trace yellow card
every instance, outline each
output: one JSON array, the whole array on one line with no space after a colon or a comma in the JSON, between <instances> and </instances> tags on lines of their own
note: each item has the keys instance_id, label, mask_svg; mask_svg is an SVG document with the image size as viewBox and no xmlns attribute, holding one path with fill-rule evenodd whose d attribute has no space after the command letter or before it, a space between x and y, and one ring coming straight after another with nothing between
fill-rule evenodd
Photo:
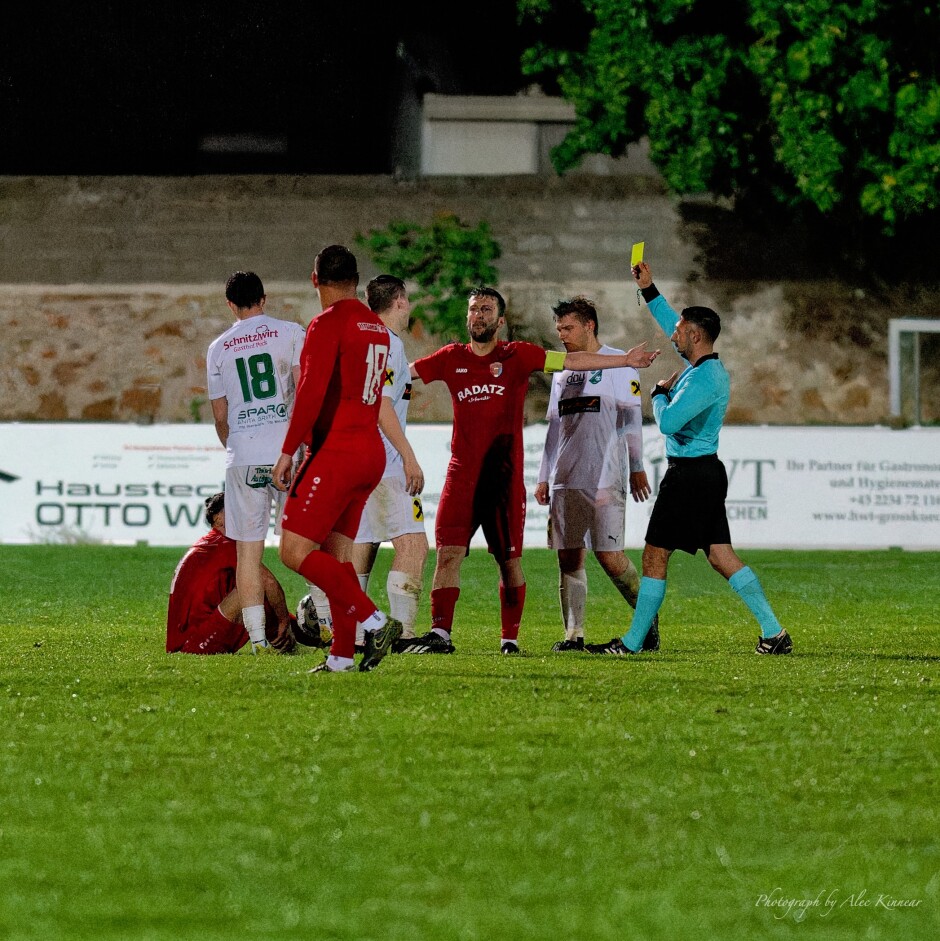
<instances>
[{"instance_id":1,"label":"yellow card","mask_svg":"<svg viewBox=\"0 0 940 941\"><path fill-rule=\"evenodd\" d=\"M633 243L632 247L630 267L634 267L643 261L645 242Z\"/></svg>"}]
</instances>

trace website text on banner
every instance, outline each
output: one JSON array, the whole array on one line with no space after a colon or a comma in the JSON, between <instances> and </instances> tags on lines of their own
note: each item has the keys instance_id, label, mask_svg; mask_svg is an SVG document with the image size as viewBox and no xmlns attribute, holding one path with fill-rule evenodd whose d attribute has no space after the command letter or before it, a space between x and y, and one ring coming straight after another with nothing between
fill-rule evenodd
<instances>
[{"instance_id":1,"label":"website text on banner","mask_svg":"<svg viewBox=\"0 0 940 941\"><path fill-rule=\"evenodd\" d=\"M761 548L877 548L940 549L940 429L729 427L722 430L720 454L730 476L727 507L736 546ZM224 454L210 425L0 424L0 543L95 541L119 544L188 545L204 531L203 500L224 486ZM449 455L450 425L413 425L408 434L427 479L423 499L428 535L433 539L435 513ZM545 547L547 511L532 499L546 427L537 423L524 431L528 501L525 546ZM646 467L655 495L665 467L661 440L653 428L646 431ZM627 515L627 545L641 548L652 501L638 505L630 502Z\"/></svg>"}]
</instances>

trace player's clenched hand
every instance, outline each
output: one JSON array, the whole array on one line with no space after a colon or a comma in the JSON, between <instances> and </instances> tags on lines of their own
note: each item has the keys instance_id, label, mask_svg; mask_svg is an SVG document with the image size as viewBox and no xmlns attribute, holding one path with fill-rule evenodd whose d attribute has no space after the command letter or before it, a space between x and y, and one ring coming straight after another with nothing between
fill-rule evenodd
<instances>
[{"instance_id":1,"label":"player's clenched hand","mask_svg":"<svg viewBox=\"0 0 940 941\"><path fill-rule=\"evenodd\" d=\"M625 365L636 368L645 368L650 366L655 359L659 356L661 351L658 349L651 351L646 350L646 341L627 351L626 356L627 361Z\"/></svg>"},{"instance_id":2,"label":"player's clenched hand","mask_svg":"<svg viewBox=\"0 0 940 941\"><path fill-rule=\"evenodd\" d=\"M534 492L534 498L539 505L546 506L550 503L548 483L543 480L536 485Z\"/></svg>"},{"instance_id":3,"label":"player's clenched hand","mask_svg":"<svg viewBox=\"0 0 940 941\"><path fill-rule=\"evenodd\" d=\"M291 483L293 469L291 456L282 453L272 470L272 480L276 488L282 491L286 491Z\"/></svg>"}]
</instances>

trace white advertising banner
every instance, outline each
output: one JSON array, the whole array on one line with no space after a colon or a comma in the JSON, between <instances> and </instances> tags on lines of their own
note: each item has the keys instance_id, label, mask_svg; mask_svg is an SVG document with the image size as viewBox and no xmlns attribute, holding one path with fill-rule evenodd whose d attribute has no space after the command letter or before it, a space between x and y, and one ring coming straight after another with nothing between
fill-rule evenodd
<instances>
[{"instance_id":1,"label":"white advertising banner","mask_svg":"<svg viewBox=\"0 0 940 941\"><path fill-rule=\"evenodd\" d=\"M720 454L729 475L728 512L734 544L742 548L873 548L940 549L940 428L893 429L876 428L729 427L722 430ZM0 424L0 543L95 541L119 544L188 545L204 532L204 499L224 486L224 454L211 425ZM423 501L428 534L433 544L434 518L449 458L450 425L411 425L407 432L427 478ZM532 499L545 433L544 423L525 428L525 473L529 496L524 545L545 547L547 511ZM666 467L661 436L652 425L644 428L647 471L655 494ZM627 546L641 547L653 500L640 504L628 502ZM478 532L473 545L484 545Z\"/></svg>"}]
</instances>

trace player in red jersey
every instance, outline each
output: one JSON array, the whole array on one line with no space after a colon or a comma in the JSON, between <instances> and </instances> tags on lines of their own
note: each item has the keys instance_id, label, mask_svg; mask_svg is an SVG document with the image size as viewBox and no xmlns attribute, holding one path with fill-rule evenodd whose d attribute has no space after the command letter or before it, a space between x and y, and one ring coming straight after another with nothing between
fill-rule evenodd
<instances>
[{"instance_id":1,"label":"player in red jersey","mask_svg":"<svg viewBox=\"0 0 940 941\"><path fill-rule=\"evenodd\" d=\"M218 492L206 500L205 522L211 527L185 554L176 568L171 584L167 620L166 650L170 653L179 652L200 654L235 653L248 642L249 636L241 621L241 603L236 587L237 542L225 536L224 493ZM272 649L289 653L295 645L283 589L271 571L262 564L261 569L267 637Z\"/></svg>"},{"instance_id":2,"label":"player in red jersey","mask_svg":"<svg viewBox=\"0 0 940 941\"><path fill-rule=\"evenodd\" d=\"M282 522L280 556L284 564L327 593L332 613L334 637L329 656L315 671L344 672L354 669L356 622L364 624L366 644L359 671L374 669L401 634L402 625L379 610L362 590L350 557L365 501L383 475L386 457L377 424L390 345L388 330L378 316L355 297L359 278L355 256L344 246L330 245L317 255L311 277L324 311L309 324L301 355L301 376L281 455L271 474L277 488L288 491ZM294 477L291 457L303 442L308 453Z\"/></svg>"},{"instance_id":3,"label":"player in red jersey","mask_svg":"<svg viewBox=\"0 0 940 941\"><path fill-rule=\"evenodd\" d=\"M398 647L405 653L451 653L455 649L450 639L456 603L460 592L460 569L474 532L481 527L500 573L501 653L518 653L518 634L524 606L526 588L521 558L526 506L523 451L524 402L530 375L536 371L555 372L564 369L592 370L625 366L648 367L660 351L646 351L644 343L623 354L548 351L532 343L501 341L497 334L505 322L505 300L493 287L476 287L469 293L467 325L470 343L449 345L411 365L411 375L425 382L446 381L452 397L454 416L450 459L436 516L435 534L437 557L431 592L431 631Z\"/></svg>"}]
</instances>

